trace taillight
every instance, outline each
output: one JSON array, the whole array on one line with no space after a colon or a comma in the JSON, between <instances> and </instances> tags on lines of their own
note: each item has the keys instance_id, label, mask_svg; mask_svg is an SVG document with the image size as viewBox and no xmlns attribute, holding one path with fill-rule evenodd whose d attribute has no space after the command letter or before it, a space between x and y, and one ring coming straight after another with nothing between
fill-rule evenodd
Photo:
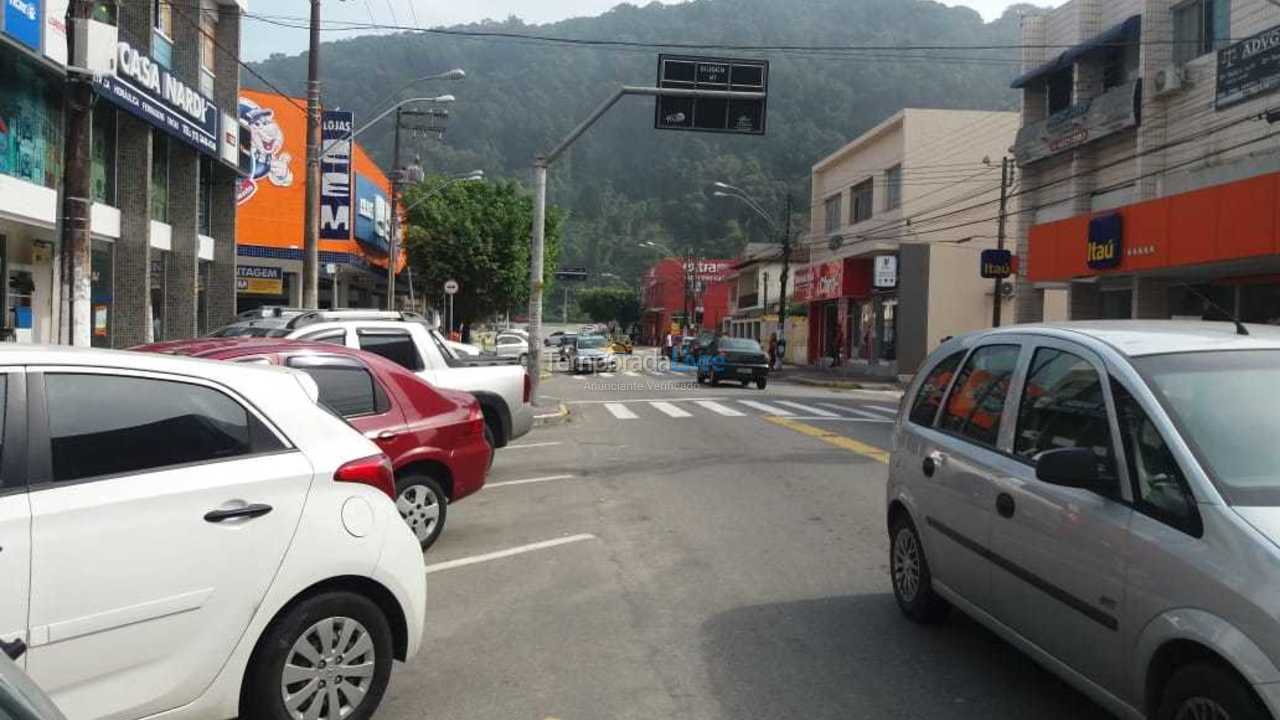
<instances>
[{"instance_id":1,"label":"taillight","mask_svg":"<svg viewBox=\"0 0 1280 720\"><path fill-rule=\"evenodd\" d=\"M530 373L527 371L524 376L523 389L523 402L528 404L531 400L532 384Z\"/></svg>"},{"instance_id":2,"label":"taillight","mask_svg":"<svg viewBox=\"0 0 1280 720\"><path fill-rule=\"evenodd\" d=\"M391 462L385 454L378 454L352 461L343 465L335 472L334 480L338 482L350 482L368 485L383 492L394 501L396 497L394 471Z\"/></svg>"},{"instance_id":3,"label":"taillight","mask_svg":"<svg viewBox=\"0 0 1280 720\"><path fill-rule=\"evenodd\" d=\"M485 426L483 413L478 403L470 405L469 415L466 425L465 437L469 437L477 435L483 435Z\"/></svg>"}]
</instances>

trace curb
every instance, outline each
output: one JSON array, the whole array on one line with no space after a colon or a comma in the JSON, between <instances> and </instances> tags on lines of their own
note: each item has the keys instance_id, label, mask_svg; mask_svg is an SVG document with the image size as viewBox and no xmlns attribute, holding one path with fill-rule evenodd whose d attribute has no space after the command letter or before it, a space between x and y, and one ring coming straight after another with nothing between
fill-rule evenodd
<instances>
[{"instance_id":1,"label":"curb","mask_svg":"<svg viewBox=\"0 0 1280 720\"><path fill-rule=\"evenodd\" d=\"M779 379L798 384L838 389L861 390L896 391L900 392L902 388L893 384L819 379L800 377L783 377Z\"/></svg>"},{"instance_id":2,"label":"curb","mask_svg":"<svg viewBox=\"0 0 1280 720\"><path fill-rule=\"evenodd\" d=\"M564 403L560 402L556 411L534 416L534 427L543 427L557 425L567 422L571 416L570 408Z\"/></svg>"}]
</instances>

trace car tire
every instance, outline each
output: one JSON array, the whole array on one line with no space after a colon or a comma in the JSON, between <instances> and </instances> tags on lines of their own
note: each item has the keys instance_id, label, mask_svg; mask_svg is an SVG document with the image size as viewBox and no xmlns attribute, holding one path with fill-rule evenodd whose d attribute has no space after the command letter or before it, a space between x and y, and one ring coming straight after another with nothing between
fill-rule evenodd
<instances>
[{"instance_id":1,"label":"car tire","mask_svg":"<svg viewBox=\"0 0 1280 720\"><path fill-rule=\"evenodd\" d=\"M696 379L699 384L706 384L706 376L699 370L696 375Z\"/></svg>"},{"instance_id":2,"label":"car tire","mask_svg":"<svg viewBox=\"0 0 1280 720\"><path fill-rule=\"evenodd\" d=\"M946 600L934 592L931 586L931 576L924 549L915 525L907 515L903 514L894 521L890 533L890 573L894 594L900 609L906 617L917 623L930 624L942 621L948 614L950 607Z\"/></svg>"},{"instance_id":3,"label":"car tire","mask_svg":"<svg viewBox=\"0 0 1280 720\"><path fill-rule=\"evenodd\" d=\"M745 389L749 386L750 382L749 380L742 380L740 383L741 387Z\"/></svg>"},{"instance_id":4,"label":"car tire","mask_svg":"<svg viewBox=\"0 0 1280 720\"><path fill-rule=\"evenodd\" d=\"M1165 684L1155 720L1190 720L1201 717L1234 720L1270 720L1270 716L1262 706L1252 689L1227 668L1212 662L1196 662L1175 671Z\"/></svg>"},{"instance_id":5,"label":"car tire","mask_svg":"<svg viewBox=\"0 0 1280 720\"><path fill-rule=\"evenodd\" d=\"M388 619L377 605L362 595L344 591L332 591L306 598L275 619L261 638L251 658L241 695L240 717L246 720L294 720L289 701L296 703L293 709L305 714L313 702L320 702L319 715L320 720L368 720L377 709L387 687L393 663L393 637ZM346 647L324 650L322 637L332 636L336 642L349 632ZM305 657L320 653L326 664L323 670ZM291 668L292 683L285 675L287 666L306 668L303 673ZM342 668L350 668L351 675L341 676ZM304 643L311 648L310 654L303 651ZM330 709L329 702L339 707Z\"/></svg>"},{"instance_id":6,"label":"car tire","mask_svg":"<svg viewBox=\"0 0 1280 720\"><path fill-rule=\"evenodd\" d=\"M485 441L489 444L490 452L487 468L491 469L496 456L497 445L495 436L489 424L485 422L483 432Z\"/></svg>"},{"instance_id":7,"label":"car tire","mask_svg":"<svg viewBox=\"0 0 1280 720\"><path fill-rule=\"evenodd\" d=\"M767 385L767 379L762 377L757 379L756 382L757 388L762 391L766 389Z\"/></svg>"},{"instance_id":8,"label":"car tire","mask_svg":"<svg viewBox=\"0 0 1280 720\"><path fill-rule=\"evenodd\" d=\"M401 516L420 542L421 549L425 551L437 540L444 528L447 516L448 506L447 498L440 484L435 478L421 474L410 474L397 479L396 486L396 506Z\"/></svg>"}]
</instances>

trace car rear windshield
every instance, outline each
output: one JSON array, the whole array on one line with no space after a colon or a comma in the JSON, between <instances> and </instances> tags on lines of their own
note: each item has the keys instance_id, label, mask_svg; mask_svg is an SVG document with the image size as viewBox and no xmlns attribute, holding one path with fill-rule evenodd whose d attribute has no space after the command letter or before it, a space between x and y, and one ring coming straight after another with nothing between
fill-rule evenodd
<instances>
[{"instance_id":1,"label":"car rear windshield","mask_svg":"<svg viewBox=\"0 0 1280 720\"><path fill-rule=\"evenodd\" d=\"M577 342L578 349L597 349L604 348L606 344L606 339L602 337L580 337Z\"/></svg>"},{"instance_id":2,"label":"car rear windshield","mask_svg":"<svg viewBox=\"0 0 1280 720\"><path fill-rule=\"evenodd\" d=\"M725 338L720 341L719 347L723 350L737 352L750 352L761 353L762 351L760 344L754 340L738 338Z\"/></svg>"},{"instance_id":3,"label":"car rear windshield","mask_svg":"<svg viewBox=\"0 0 1280 720\"><path fill-rule=\"evenodd\" d=\"M1143 374L1201 464L1229 503L1238 506L1280 506L1280 474L1276 470L1274 449L1280 434L1280 406L1275 402L1274 389L1280 386L1280 351L1228 351L1162 355L1138 359L1134 364Z\"/></svg>"}]
</instances>

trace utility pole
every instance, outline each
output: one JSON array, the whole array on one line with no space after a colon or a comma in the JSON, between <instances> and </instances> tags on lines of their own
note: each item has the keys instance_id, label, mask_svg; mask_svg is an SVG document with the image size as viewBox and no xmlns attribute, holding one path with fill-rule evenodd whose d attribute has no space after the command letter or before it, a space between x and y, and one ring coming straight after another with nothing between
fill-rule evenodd
<instances>
[{"instance_id":1,"label":"utility pole","mask_svg":"<svg viewBox=\"0 0 1280 720\"><path fill-rule=\"evenodd\" d=\"M387 294L386 302L387 310L395 311L395 288L398 242L400 228L398 207L397 206L399 190L403 177L403 172L401 162L401 141L402 109L397 107L394 120L393 163L391 177L391 232L388 241Z\"/></svg>"},{"instance_id":2,"label":"utility pole","mask_svg":"<svg viewBox=\"0 0 1280 720\"><path fill-rule=\"evenodd\" d=\"M64 283L68 283L71 298L66 307L63 324L68 330L64 338L71 345L88 347L91 343L91 238L90 231L91 179L90 150L93 94L90 75L72 68L85 68L88 49L76 46L76 29L89 21L92 4L90 0L72 0L68 5L66 20L68 51L67 95L64 130L65 163L62 193L62 243Z\"/></svg>"},{"instance_id":3,"label":"utility pole","mask_svg":"<svg viewBox=\"0 0 1280 720\"><path fill-rule=\"evenodd\" d=\"M562 322L567 325L568 321L569 288L567 282L564 289L564 296L562 312Z\"/></svg>"},{"instance_id":4,"label":"utility pole","mask_svg":"<svg viewBox=\"0 0 1280 720\"><path fill-rule=\"evenodd\" d=\"M787 296L790 272L790 263L792 251L791 227L792 219L792 199L789 192L785 200L782 222L782 243L783 263L780 281L779 312L779 326L778 333L779 341L785 343L787 320Z\"/></svg>"},{"instance_id":5,"label":"utility pole","mask_svg":"<svg viewBox=\"0 0 1280 720\"><path fill-rule=\"evenodd\" d=\"M997 236L997 249L1005 250L1007 204L1012 172L1012 160L1006 156L1002 161L1002 174L1001 189ZM1002 323L1002 287L1005 280L997 277L994 281L993 304L993 327L1000 327Z\"/></svg>"},{"instance_id":6,"label":"utility pole","mask_svg":"<svg viewBox=\"0 0 1280 720\"><path fill-rule=\"evenodd\" d=\"M310 0L310 34L308 64L307 103L306 171L305 184L303 282L303 307L310 309L318 309L318 288L319 251L318 246L320 159L321 144L319 58L321 12L321 0Z\"/></svg>"}]
</instances>

